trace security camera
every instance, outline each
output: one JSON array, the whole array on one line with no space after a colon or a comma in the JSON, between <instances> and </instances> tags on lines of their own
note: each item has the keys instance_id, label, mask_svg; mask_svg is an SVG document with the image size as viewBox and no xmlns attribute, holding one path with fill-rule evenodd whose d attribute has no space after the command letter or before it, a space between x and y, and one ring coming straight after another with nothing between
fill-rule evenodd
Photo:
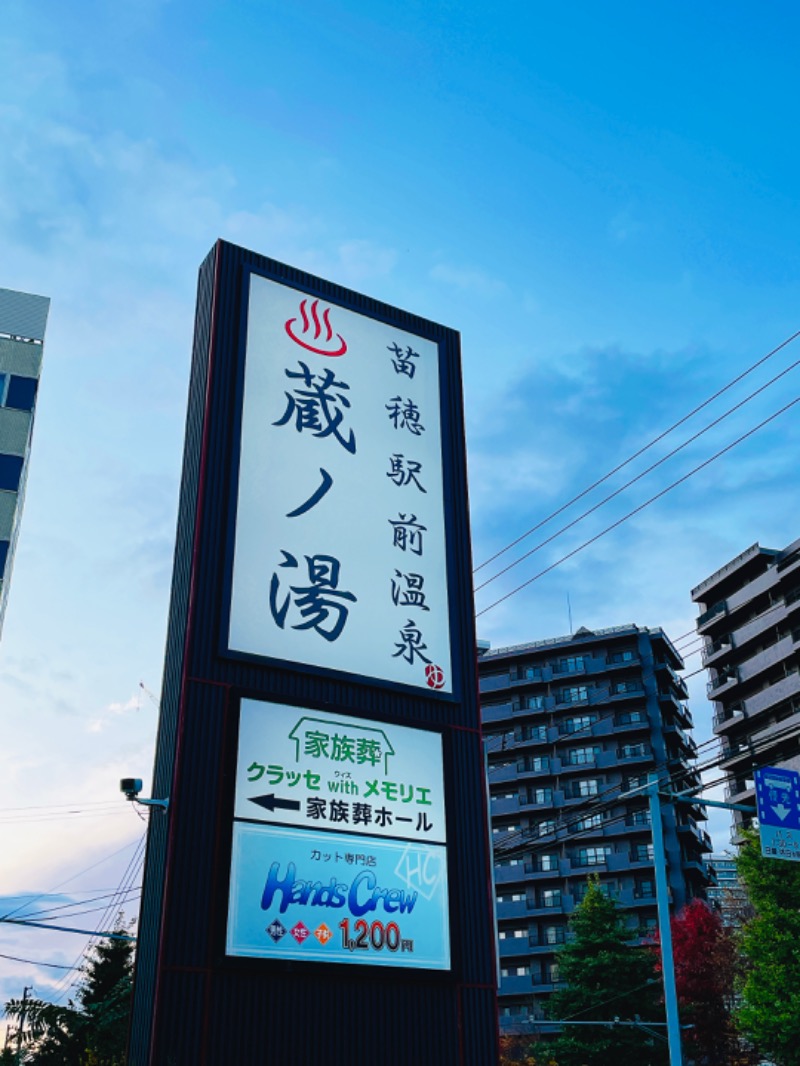
<instances>
[{"instance_id":1,"label":"security camera","mask_svg":"<svg viewBox=\"0 0 800 1066\"><path fill-rule=\"evenodd\" d=\"M143 786L142 779L126 778L120 780L120 791L125 795L128 800L132 801L136 799L141 791Z\"/></svg>"},{"instance_id":2,"label":"security camera","mask_svg":"<svg viewBox=\"0 0 800 1066\"><path fill-rule=\"evenodd\" d=\"M151 806L160 808L166 811L169 805L169 798L159 799L152 798L144 799L140 799L138 794L142 791L143 783L141 779L131 778L120 779L120 791L125 795L128 800L136 803L142 806Z\"/></svg>"}]
</instances>

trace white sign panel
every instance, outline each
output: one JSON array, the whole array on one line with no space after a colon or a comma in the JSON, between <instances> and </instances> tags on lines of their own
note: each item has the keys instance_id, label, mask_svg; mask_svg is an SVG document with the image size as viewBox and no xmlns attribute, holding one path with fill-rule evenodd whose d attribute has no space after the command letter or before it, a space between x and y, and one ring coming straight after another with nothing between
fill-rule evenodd
<instances>
[{"instance_id":1,"label":"white sign panel","mask_svg":"<svg viewBox=\"0 0 800 1066\"><path fill-rule=\"evenodd\" d=\"M230 649L446 692L452 691L445 547L438 345L428 340L253 274L250 282L229 642Z\"/></svg>"},{"instance_id":2,"label":"white sign panel","mask_svg":"<svg viewBox=\"0 0 800 1066\"><path fill-rule=\"evenodd\" d=\"M245 699L241 705L227 939L228 955L445 969L450 965L446 838L441 736L435 733L341 715Z\"/></svg>"}]
</instances>

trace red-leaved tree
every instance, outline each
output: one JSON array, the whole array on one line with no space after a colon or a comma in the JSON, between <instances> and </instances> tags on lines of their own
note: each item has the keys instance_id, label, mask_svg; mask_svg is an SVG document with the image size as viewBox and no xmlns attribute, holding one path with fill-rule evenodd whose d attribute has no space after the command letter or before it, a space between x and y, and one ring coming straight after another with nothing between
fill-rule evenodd
<instances>
[{"instance_id":1,"label":"red-leaved tree","mask_svg":"<svg viewBox=\"0 0 800 1066\"><path fill-rule=\"evenodd\" d=\"M730 1066L734 1063L746 1061L736 1034L732 1018L737 953L732 935L722 922L718 913L701 900L694 898L671 922L676 988L679 1003L681 1024L694 1026L683 1031L683 1042L688 1055L698 1063L706 1063L710 1066ZM658 966L660 971L660 951Z\"/></svg>"}]
</instances>

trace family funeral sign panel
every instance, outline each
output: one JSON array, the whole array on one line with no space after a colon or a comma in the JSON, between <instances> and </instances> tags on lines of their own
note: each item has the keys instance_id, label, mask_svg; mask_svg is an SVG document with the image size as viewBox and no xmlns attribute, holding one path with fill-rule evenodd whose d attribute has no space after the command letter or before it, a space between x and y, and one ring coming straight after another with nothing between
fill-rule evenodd
<instances>
[{"instance_id":1,"label":"family funeral sign panel","mask_svg":"<svg viewBox=\"0 0 800 1066\"><path fill-rule=\"evenodd\" d=\"M450 965L446 841L441 736L436 732L246 699L241 706L234 818L227 948L228 955L447 969Z\"/></svg>"}]
</instances>

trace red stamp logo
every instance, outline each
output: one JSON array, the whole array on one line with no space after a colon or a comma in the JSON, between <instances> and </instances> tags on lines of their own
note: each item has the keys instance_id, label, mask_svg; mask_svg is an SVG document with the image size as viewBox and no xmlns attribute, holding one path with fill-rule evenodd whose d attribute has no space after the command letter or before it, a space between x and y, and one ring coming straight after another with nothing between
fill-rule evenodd
<instances>
[{"instance_id":1,"label":"red stamp logo","mask_svg":"<svg viewBox=\"0 0 800 1066\"><path fill-rule=\"evenodd\" d=\"M300 920L290 931L292 937L296 940L298 944L302 944L307 939L310 934L310 932L306 926Z\"/></svg>"},{"instance_id":2,"label":"red stamp logo","mask_svg":"<svg viewBox=\"0 0 800 1066\"><path fill-rule=\"evenodd\" d=\"M428 687L436 690L443 689L445 682L445 676L442 668L434 664L427 664L425 667L425 674Z\"/></svg>"},{"instance_id":3,"label":"red stamp logo","mask_svg":"<svg viewBox=\"0 0 800 1066\"><path fill-rule=\"evenodd\" d=\"M324 356L335 357L345 355L348 345L340 334L334 334L330 321L330 308L325 308L320 316L319 309L319 300L314 300L308 309L306 298L298 305L303 326L298 325L298 317L287 320L284 328L291 339L307 350Z\"/></svg>"}]
</instances>

